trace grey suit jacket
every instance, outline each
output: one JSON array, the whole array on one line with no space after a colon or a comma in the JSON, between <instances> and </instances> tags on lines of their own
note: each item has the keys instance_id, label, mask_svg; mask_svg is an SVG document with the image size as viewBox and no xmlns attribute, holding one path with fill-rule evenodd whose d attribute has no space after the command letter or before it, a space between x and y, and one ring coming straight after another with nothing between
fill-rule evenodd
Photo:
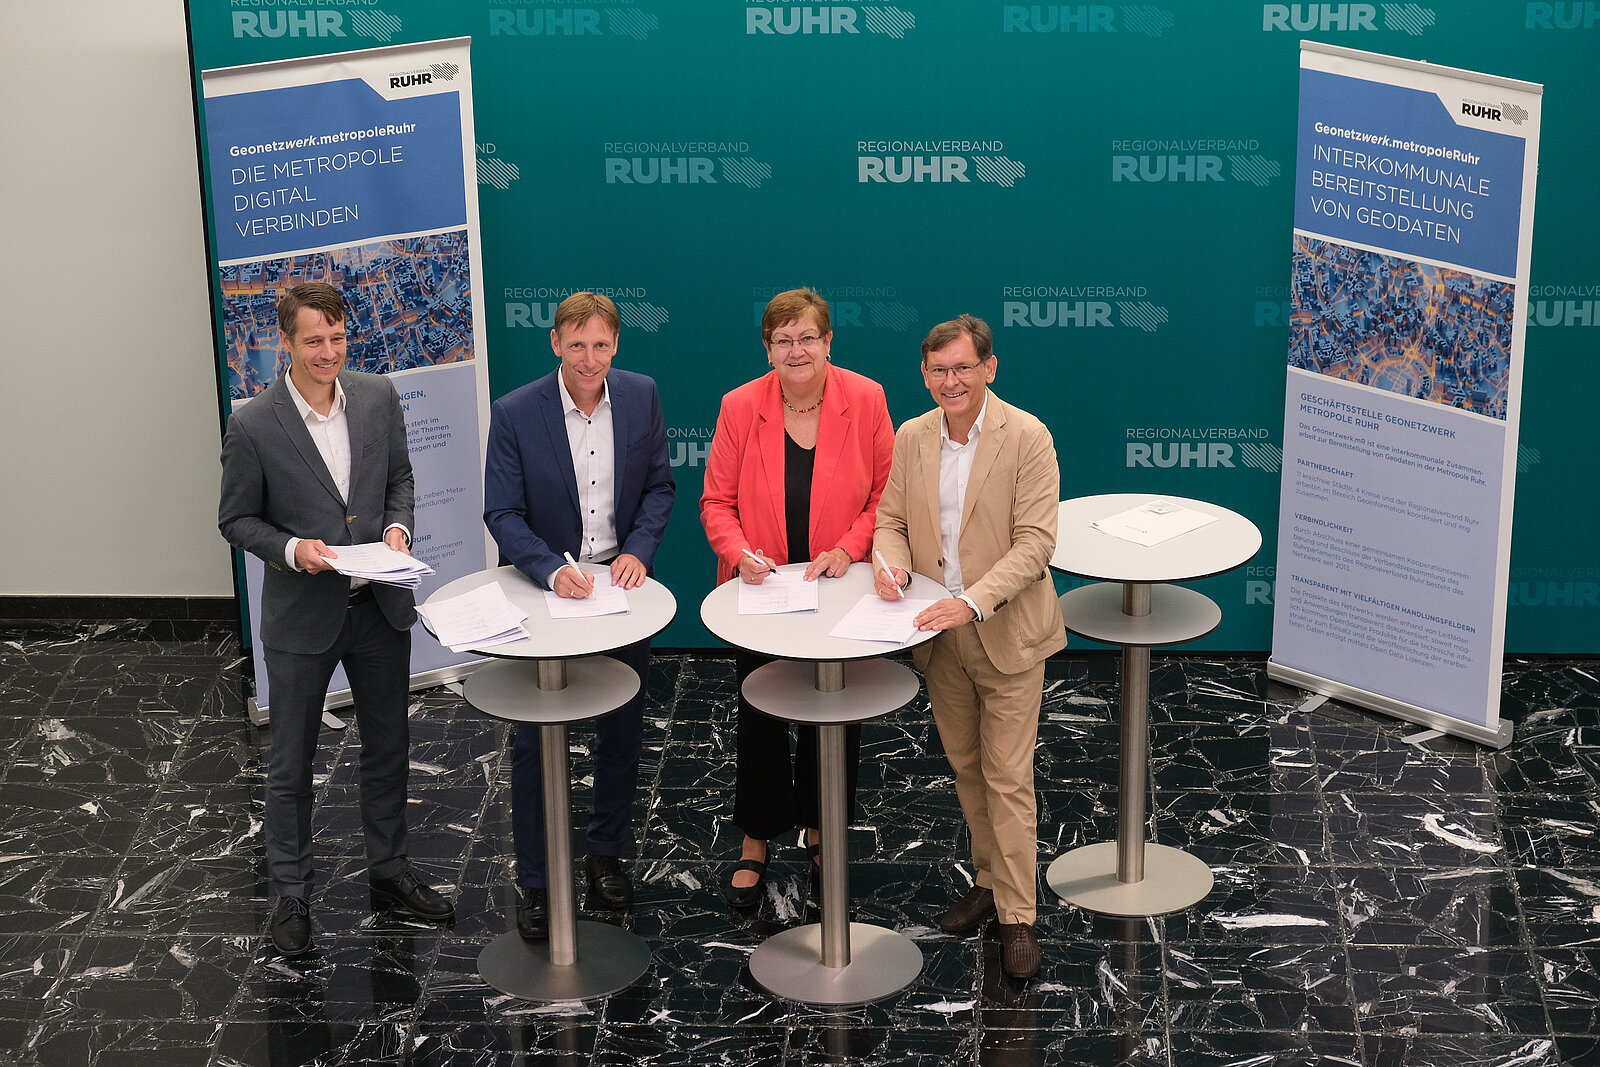
<instances>
[{"instance_id":1,"label":"grey suit jacket","mask_svg":"<svg viewBox=\"0 0 1600 1067\"><path fill-rule=\"evenodd\" d=\"M402 408L393 386L385 377L345 370L338 376L346 395L351 458L350 500L342 499L296 408L283 377L231 416L223 444L219 529L228 542L261 558L265 562L260 640L266 648L313 655L331 648L344 623L350 579L333 571L312 575L290 569L285 562L285 548L291 537L320 539L331 546L378 541L389 524L399 523L412 530L414 487ZM374 595L389 623L399 629L408 629L416 619L412 592L392 586L374 585Z\"/></svg>"}]
</instances>

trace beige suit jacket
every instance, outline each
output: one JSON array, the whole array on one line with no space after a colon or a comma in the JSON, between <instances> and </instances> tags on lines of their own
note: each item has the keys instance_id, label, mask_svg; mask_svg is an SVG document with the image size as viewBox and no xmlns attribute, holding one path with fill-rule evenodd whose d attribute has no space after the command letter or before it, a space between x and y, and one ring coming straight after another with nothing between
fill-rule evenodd
<instances>
[{"instance_id":1,"label":"beige suit jacket","mask_svg":"<svg viewBox=\"0 0 1600 1067\"><path fill-rule=\"evenodd\" d=\"M1047 564L1055 548L1060 478L1051 434L1039 419L1006 403L991 391L966 492L958 545L965 592L983 613L976 630L986 654L1000 672L1014 675L1066 646L1065 630ZM897 433L891 472L878 508L874 545L890 565L943 581L944 567L939 520L939 480L942 412L937 408L904 424ZM918 667L925 667L932 643L923 643L913 651Z\"/></svg>"}]
</instances>

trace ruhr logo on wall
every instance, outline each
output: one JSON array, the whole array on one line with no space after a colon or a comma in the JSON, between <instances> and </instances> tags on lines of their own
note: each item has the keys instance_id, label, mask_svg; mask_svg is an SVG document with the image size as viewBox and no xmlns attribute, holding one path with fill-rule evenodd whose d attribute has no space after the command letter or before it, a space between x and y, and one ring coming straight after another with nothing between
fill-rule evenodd
<instances>
[{"instance_id":1,"label":"ruhr logo on wall","mask_svg":"<svg viewBox=\"0 0 1600 1067\"><path fill-rule=\"evenodd\" d=\"M1177 137L1116 139L1110 142L1110 180L1114 183L1203 183L1244 182L1264 189L1282 175L1281 162L1260 154L1260 141L1255 139Z\"/></svg>"},{"instance_id":2,"label":"ruhr logo on wall","mask_svg":"<svg viewBox=\"0 0 1600 1067\"><path fill-rule=\"evenodd\" d=\"M667 434L669 441L669 461L673 468L685 467L696 468L704 467L709 455L710 446L714 431L714 426L667 426Z\"/></svg>"},{"instance_id":3,"label":"ruhr logo on wall","mask_svg":"<svg viewBox=\"0 0 1600 1067\"><path fill-rule=\"evenodd\" d=\"M302 0L249 0L248 9L228 11L233 38L302 38L350 41L354 46L368 42L390 43L403 28L402 20L377 6L377 0L348 0L342 3L307 4Z\"/></svg>"},{"instance_id":4,"label":"ruhr logo on wall","mask_svg":"<svg viewBox=\"0 0 1600 1067\"><path fill-rule=\"evenodd\" d=\"M1419 36L1435 25L1436 17L1434 10L1415 3L1269 3L1262 6L1262 30L1268 32L1323 33L1389 30Z\"/></svg>"},{"instance_id":5,"label":"ruhr logo on wall","mask_svg":"<svg viewBox=\"0 0 1600 1067\"><path fill-rule=\"evenodd\" d=\"M644 287L565 287L525 286L503 289L504 325L509 328L534 328L547 330L553 328L555 312L561 301L575 292L588 291L611 297L616 304L622 329L656 333L671 320L668 309L650 301L648 289ZM619 349L625 341L624 337L619 343Z\"/></svg>"},{"instance_id":6,"label":"ruhr logo on wall","mask_svg":"<svg viewBox=\"0 0 1600 1067\"><path fill-rule=\"evenodd\" d=\"M1532 30L1595 30L1600 27L1600 0L1576 0L1572 2L1550 2L1546 0L1531 0L1526 7L1526 28Z\"/></svg>"},{"instance_id":7,"label":"ruhr logo on wall","mask_svg":"<svg viewBox=\"0 0 1600 1067\"><path fill-rule=\"evenodd\" d=\"M1025 327L1096 328L1115 327L1134 328L1153 333L1169 321L1168 308L1148 300L1149 290L1144 286L1090 285L1024 285L1002 287L1000 325L1004 327Z\"/></svg>"},{"instance_id":8,"label":"ruhr logo on wall","mask_svg":"<svg viewBox=\"0 0 1600 1067\"><path fill-rule=\"evenodd\" d=\"M895 286L819 285L814 289L828 301L830 326L836 333L842 329L869 327L886 329L896 332L907 332L919 323L919 310L901 301ZM755 287L754 292L754 325L759 328L764 310L772 297L785 290L778 287Z\"/></svg>"},{"instance_id":9,"label":"ruhr logo on wall","mask_svg":"<svg viewBox=\"0 0 1600 1067\"><path fill-rule=\"evenodd\" d=\"M493 37L534 37L561 38L613 36L643 41L660 28L660 19L653 6L641 6L633 0L492 0L487 13L489 35Z\"/></svg>"},{"instance_id":10,"label":"ruhr logo on wall","mask_svg":"<svg viewBox=\"0 0 1600 1067\"><path fill-rule=\"evenodd\" d=\"M1125 466L1129 468L1198 469L1236 468L1241 467L1269 473L1279 472L1282 464L1282 448L1272 440L1272 431L1265 427L1233 426L1169 426L1132 426L1125 429Z\"/></svg>"},{"instance_id":11,"label":"ruhr logo on wall","mask_svg":"<svg viewBox=\"0 0 1600 1067\"><path fill-rule=\"evenodd\" d=\"M1175 25L1174 13L1163 7L1150 5L1060 4L1025 4L1005 3L1000 8L1002 33L1131 33L1158 38Z\"/></svg>"},{"instance_id":12,"label":"ruhr logo on wall","mask_svg":"<svg viewBox=\"0 0 1600 1067\"><path fill-rule=\"evenodd\" d=\"M856 2L825 4L811 3L804 0L749 0L744 7L745 34L754 36L833 35L878 34L901 40L917 27L917 16L903 7L889 4Z\"/></svg>"},{"instance_id":13,"label":"ruhr logo on wall","mask_svg":"<svg viewBox=\"0 0 1600 1067\"><path fill-rule=\"evenodd\" d=\"M701 184L738 185L757 190L773 175L770 164L749 154L752 147L745 141L666 141L631 140L607 142L602 145L604 184L636 185Z\"/></svg>"},{"instance_id":14,"label":"ruhr logo on wall","mask_svg":"<svg viewBox=\"0 0 1600 1067\"><path fill-rule=\"evenodd\" d=\"M1026 164L1006 154L1005 143L1000 140L891 140L862 140L856 142L858 183L918 184L931 183L945 184L990 183L1009 188L1027 176Z\"/></svg>"},{"instance_id":15,"label":"ruhr logo on wall","mask_svg":"<svg viewBox=\"0 0 1600 1067\"><path fill-rule=\"evenodd\" d=\"M491 186L502 191L509 189L510 185L520 179L521 173L519 165L500 156L496 142L482 142L475 145L476 157L476 172L478 184Z\"/></svg>"},{"instance_id":16,"label":"ruhr logo on wall","mask_svg":"<svg viewBox=\"0 0 1600 1067\"><path fill-rule=\"evenodd\" d=\"M1600 285L1534 285L1529 287L1528 324L1532 326L1583 327L1600 326Z\"/></svg>"}]
</instances>

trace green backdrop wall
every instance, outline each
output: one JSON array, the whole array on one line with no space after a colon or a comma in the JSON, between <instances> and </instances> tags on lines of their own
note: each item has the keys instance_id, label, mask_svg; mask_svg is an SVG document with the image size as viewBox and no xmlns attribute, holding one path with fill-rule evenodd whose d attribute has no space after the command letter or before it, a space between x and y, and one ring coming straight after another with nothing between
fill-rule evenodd
<instances>
[{"instance_id":1,"label":"green backdrop wall","mask_svg":"<svg viewBox=\"0 0 1600 1067\"><path fill-rule=\"evenodd\" d=\"M554 304L575 288L609 291L625 316L617 363L658 378L680 493L657 573L680 597L680 615L660 645L710 646L696 610L715 573L697 518L703 463L721 394L765 369L756 320L772 292L808 283L829 296L835 315L834 360L883 381L896 424L931 405L916 368L921 335L935 322L969 310L996 327L997 393L1043 417L1055 435L1066 496L1139 490L1193 496L1235 509L1262 526L1265 548L1246 568L1197 584L1223 607L1223 626L1194 648L1264 650L1269 646L1284 378L1298 50L1302 37L1542 83L1546 86L1508 623L1508 652L1600 652L1600 504L1591 489L1600 312L1600 218L1592 207L1600 94L1600 0L1562 2L1034 4L963 0L796 4L781 0L190 0L189 23L196 70L455 36L471 36L491 393L497 396L551 369L547 333Z\"/></svg>"}]
</instances>

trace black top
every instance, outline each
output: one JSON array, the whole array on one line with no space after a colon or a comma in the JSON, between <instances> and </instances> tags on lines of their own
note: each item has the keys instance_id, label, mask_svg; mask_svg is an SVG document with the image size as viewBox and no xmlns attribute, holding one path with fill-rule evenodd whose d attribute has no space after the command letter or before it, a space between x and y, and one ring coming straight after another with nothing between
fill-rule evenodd
<instances>
[{"instance_id":1,"label":"black top","mask_svg":"<svg viewBox=\"0 0 1600 1067\"><path fill-rule=\"evenodd\" d=\"M792 563L810 560L809 532L810 504L815 455L815 450L803 448L786 432L785 437L784 466L785 503L784 509L787 537L787 561Z\"/></svg>"}]
</instances>

